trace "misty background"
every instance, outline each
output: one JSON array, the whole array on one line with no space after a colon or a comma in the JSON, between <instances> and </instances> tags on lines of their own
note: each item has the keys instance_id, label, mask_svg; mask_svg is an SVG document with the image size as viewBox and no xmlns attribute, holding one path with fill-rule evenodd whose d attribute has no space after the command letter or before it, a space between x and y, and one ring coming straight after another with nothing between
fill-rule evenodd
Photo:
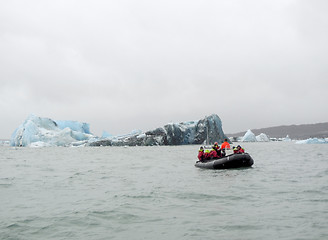
<instances>
[{"instance_id":1,"label":"misty background","mask_svg":"<svg viewBox=\"0 0 328 240\"><path fill-rule=\"evenodd\" d=\"M90 131L99 136L105 130L113 135L127 133L134 129L149 130L168 123L199 119L214 113L222 119L224 133L232 133L254 128L293 124L328 122L327 104L328 76L328 1L320 0L249 0L164 0L123 0L117 1L61 0L57 1L41 0L11 0L0 2L0 138L9 138L14 130L31 114L56 120L73 120L90 123Z\"/></svg>"}]
</instances>

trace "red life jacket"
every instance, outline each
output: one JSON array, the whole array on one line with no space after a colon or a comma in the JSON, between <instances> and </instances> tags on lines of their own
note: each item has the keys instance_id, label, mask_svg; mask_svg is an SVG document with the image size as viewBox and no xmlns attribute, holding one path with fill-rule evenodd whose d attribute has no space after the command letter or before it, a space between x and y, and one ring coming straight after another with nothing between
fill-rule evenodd
<instances>
[{"instance_id":1,"label":"red life jacket","mask_svg":"<svg viewBox=\"0 0 328 240\"><path fill-rule=\"evenodd\" d=\"M218 157L217 153L215 149L212 149L210 153L211 158L218 158Z\"/></svg>"},{"instance_id":2,"label":"red life jacket","mask_svg":"<svg viewBox=\"0 0 328 240\"><path fill-rule=\"evenodd\" d=\"M211 154L209 150L207 150L209 149L205 150L204 155L205 159L210 159L211 158Z\"/></svg>"},{"instance_id":3,"label":"red life jacket","mask_svg":"<svg viewBox=\"0 0 328 240\"><path fill-rule=\"evenodd\" d=\"M201 161L204 160L204 151L199 151L198 155L198 159Z\"/></svg>"},{"instance_id":4,"label":"red life jacket","mask_svg":"<svg viewBox=\"0 0 328 240\"><path fill-rule=\"evenodd\" d=\"M245 152L243 148L242 148L237 152L240 153L244 153Z\"/></svg>"}]
</instances>

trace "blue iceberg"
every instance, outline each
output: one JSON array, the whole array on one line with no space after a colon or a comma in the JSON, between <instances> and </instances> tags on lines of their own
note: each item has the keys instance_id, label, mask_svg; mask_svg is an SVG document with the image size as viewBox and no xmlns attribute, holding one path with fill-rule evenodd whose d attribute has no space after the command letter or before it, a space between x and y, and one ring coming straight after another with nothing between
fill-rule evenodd
<instances>
[{"instance_id":1,"label":"blue iceberg","mask_svg":"<svg viewBox=\"0 0 328 240\"><path fill-rule=\"evenodd\" d=\"M89 124L72 121L55 121L51 119L38 117L32 114L14 131L11 137L10 145L13 146L66 146L70 145L75 142L80 141L86 141L94 138L89 129Z\"/></svg>"},{"instance_id":2,"label":"blue iceberg","mask_svg":"<svg viewBox=\"0 0 328 240\"><path fill-rule=\"evenodd\" d=\"M264 133L262 133L256 136L256 141L259 142L269 142L270 140L268 136Z\"/></svg>"},{"instance_id":3,"label":"blue iceberg","mask_svg":"<svg viewBox=\"0 0 328 240\"><path fill-rule=\"evenodd\" d=\"M323 139L317 138L309 138L309 139L297 141L294 143L299 144L328 144L328 139L321 138Z\"/></svg>"},{"instance_id":4,"label":"blue iceberg","mask_svg":"<svg viewBox=\"0 0 328 240\"><path fill-rule=\"evenodd\" d=\"M242 139L241 142L257 142L257 140L255 134L249 129L245 134Z\"/></svg>"}]
</instances>

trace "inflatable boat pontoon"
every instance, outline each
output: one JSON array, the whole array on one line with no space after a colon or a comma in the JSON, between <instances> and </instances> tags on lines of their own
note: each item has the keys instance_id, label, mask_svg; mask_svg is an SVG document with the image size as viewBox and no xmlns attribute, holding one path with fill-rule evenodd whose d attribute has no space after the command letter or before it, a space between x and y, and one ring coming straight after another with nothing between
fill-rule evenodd
<instances>
[{"instance_id":1,"label":"inflatable boat pontoon","mask_svg":"<svg viewBox=\"0 0 328 240\"><path fill-rule=\"evenodd\" d=\"M195 166L200 168L215 169L224 169L235 168L248 167L252 166L254 162L251 156L247 153L240 153L238 154L232 154L218 159L214 159L201 161L197 161L195 165Z\"/></svg>"}]
</instances>

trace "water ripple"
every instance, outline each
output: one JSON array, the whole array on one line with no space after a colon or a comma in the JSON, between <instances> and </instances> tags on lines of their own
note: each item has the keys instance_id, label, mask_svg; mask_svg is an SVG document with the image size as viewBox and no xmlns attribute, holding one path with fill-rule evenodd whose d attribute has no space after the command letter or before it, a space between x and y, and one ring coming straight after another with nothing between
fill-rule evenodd
<instances>
[{"instance_id":1,"label":"water ripple","mask_svg":"<svg viewBox=\"0 0 328 240\"><path fill-rule=\"evenodd\" d=\"M15 150L11 148L0 148L0 178L0 211L0 239L57 239L203 239L277 239L326 239L328 226L327 220L328 198L328 163L325 158L328 154L328 146L302 146L289 143L246 143L242 145L251 154L255 162L253 168L233 170L203 170L194 167L198 146L156 147L141 147L119 148L114 147L94 148L48 148L38 149L20 148Z\"/></svg>"}]
</instances>

